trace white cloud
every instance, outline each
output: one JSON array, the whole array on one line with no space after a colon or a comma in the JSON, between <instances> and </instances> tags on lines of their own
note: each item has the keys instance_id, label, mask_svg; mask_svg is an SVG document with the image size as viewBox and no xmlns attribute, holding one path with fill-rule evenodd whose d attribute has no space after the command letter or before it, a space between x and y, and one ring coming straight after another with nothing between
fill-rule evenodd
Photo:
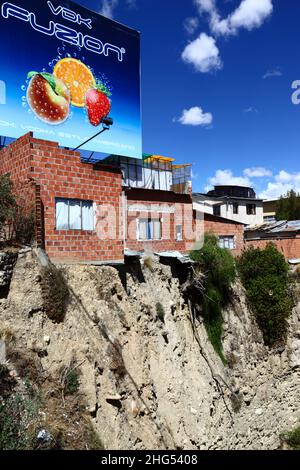
<instances>
[{"instance_id":1,"label":"white cloud","mask_svg":"<svg viewBox=\"0 0 300 470\"><path fill-rule=\"evenodd\" d=\"M253 168L248 168L243 171L243 174L248 177L251 178L255 177L256 178L268 177L272 177L273 175L271 171L263 167L251 167Z\"/></svg>"},{"instance_id":2,"label":"white cloud","mask_svg":"<svg viewBox=\"0 0 300 470\"><path fill-rule=\"evenodd\" d=\"M255 28L259 28L273 12L273 0L241 0L239 6L233 10L233 12L223 19L217 9L216 0L194 0L200 15L207 15L211 32L216 36L228 36L238 34L240 29L244 29L251 30ZM223 65L218 47L217 47L215 38L204 33L202 33L199 38L187 45L182 54L182 58L185 62L193 64L197 71L204 73L221 69Z\"/></svg>"},{"instance_id":3,"label":"white cloud","mask_svg":"<svg viewBox=\"0 0 300 470\"><path fill-rule=\"evenodd\" d=\"M273 77L278 77L283 75L281 71L277 68L278 69L268 70L263 77L263 79L265 79Z\"/></svg>"},{"instance_id":4,"label":"white cloud","mask_svg":"<svg viewBox=\"0 0 300 470\"><path fill-rule=\"evenodd\" d=\"M195 0L195 2L198 7L200 13L210 13L216 10L215 0Z\"/></svg>"},{"instance_id":5,"label":"white cloud","mask_svg":"<svg viewBox=\"0 0 300 470\"><path fill-rule=\"evenodd\" d=\"M191 177L193 180L197 180L199 178L199 174L194 172L192 168L191 173Z\"/></svg>"},{"instance_id":6,"label":"white cloud","mask_svg":"<svg viewBox=\"0 0 300 470\"><path fill-rule=\"evenodd\" d=\"M256 113L257 115L258 111L255 107L254 107L251 106L251 107L244 109L244 113Z\"/></svg>"},{"instance_id":7,"label":"white cloud","mask_svg":"<svg viewBox=\"0 0 300 470\"><path fill-rule=\"evenodd\" d=\"M177 121L184 125L201 126L206 126L211 124L213 120L213 115L210 113L204 113L201 107L195 106L196 107L192 107L189 109L184 109L181 116Z\"/></svg>"},{"instance_id":8,"label":"white cloud","mask_svg":"<svg viewBox=\"0 0 300 470\"><path fill-rule=\"evenodd\" d=\"M102 0L102 7L100 11L101 14L109 18L113 18L114 9L117 7L119 0Z\"/></svg>"},{"instance_id":9,"label":"white cloud","mask_svg":"<svg viewBox=\"0 0 300 470\"><path fill-rule=\"evenodd\" d=\"M211 72L222 68L222 63L221 59L219 55L219 50L213 37L211 37L204 33L201 33L199 37L195 40L189 43L186 47L182 53L182 58L184 62L188 63L193 65L196 70L200 72L205 73Z\"/></svg>"},{"instance_id":10,"label":"white cloud","mask_svg":"<svg viewBox=\"0 0 300 470\"><path fill-rule=\"evenodd\" d=\"M216 185L234 185L241 186L252 187L252 183L250 179L246 176L234 176L232 171L228 169L224 170L217 170L214 176L208 179L208 184L205 189L207 191Z\"/></svg>"},{"instance_id":11,"label":"white cloud","mask_svg":"<svg viewBox=\"0 0 300 470\"><path fill-rule=\"evenodd\" d=\"M226 18L222 19L217 9L215 0L195 0L195 2L198 7L200 14L205 13L209 15L209 19L211 31L217 35L232 35L237 34L239 29L243 28L249 30L260 27L268 17L272 14L273 8L272 0L242 0L239 6L229 15Z\"/></svg>"},{"instance_id":12,"label":"white cloud","mask_svg":"<svg viewBox=\"0 0 300 470\"><path fill-rule=\"evenodd\" d=\"M292 189L299 193L300 193L300 172L290 173L282 169L278 174L276 174L273 181L268 183L266 189L261 192L260 197L264 199L276 199L285 194Z\"/></svg>"},{"instance_id":13,"label":"white cloud","mask_svg":"<svg viewBox=\"0 0 300 470\"><path fill-rule=\"evenodd\" d=\"M232 171L228 169L224 170L217 170L214 176L207 180L207 185L205 188L206 192L216 185L236 185L240 186L255 187L251 178L268 178L265 188L261 190L258 197L262 199L270 200L271 199L276 199L286 194L292 189L296 192L300 194L300 172L290 173L284 170L279 171L276 175L273 175L271 171L263 167L253 167L244 169L243 176L235 176Z\"/></svg>"},{"instance_id":14,"label":"white cloud","mask_svg":"<svg viewBox=\"0 0 300 470\"><path fill-rule=\"evenodd\" d=\"M260 27L263 23L272 13L273 9L272 0L243 0L240 5L233 13L228 19L229 25L234 32L240 28L245 28L249 30Z\"/></svg>"},{"instance_id":15,"label":"white cloud","mask_svg":"<svg viewBox=\"0 0 300 470\"><path fill-rule=\"evenodd\" d=\"M278 182L285 183L291 183L295 185L300 185L300 172L294 173L289 173L283 170L282 170L275 176L275 180Z\"/></svg>"},{"instance_id":16,"label":"white cloud","mask_svg":"<svg viewBox=\"0 0 300 470\"><path fill-rule=\"evenodd\" d=\"M272 199L276 199L283 195L288 194L286 193L292 189L293 189L298 193L300 193L300 185L296 186L294 186L288 183L273 182L269 182L266 189L261 192L259 196L261 199L265 199L269 200Z\"/></svg>"},{"instance_id":17,"label":"white cloud","mask_svg":"<svg viewBox=\"0 0 300 470\"><path fill-rule=\"evenodd\" d=\"M199 25L199 19L196 17L188 17L190 18L186 18L184 22L184 27L188 34L192 35L193 34L194 34L197 29Z\"/></svg>"}]
</instances>

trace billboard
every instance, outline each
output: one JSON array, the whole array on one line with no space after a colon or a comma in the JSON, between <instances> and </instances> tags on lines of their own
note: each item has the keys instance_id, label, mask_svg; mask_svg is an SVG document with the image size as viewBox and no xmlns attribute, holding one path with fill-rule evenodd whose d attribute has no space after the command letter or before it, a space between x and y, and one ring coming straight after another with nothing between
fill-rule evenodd
<instances>
[{"instance_id":1,"label":"billboard","mask_svg":"<svg viewBox=\"0 0 300 470\"><path fill-rule=\"evenodd\" d=\"M83 149L98 152L141 158L140 71L140 36L138 32L80 6L70 0L15 0L8 2L0 0L0 135L16 138L30 131L34 132L35 137L59 142L61 146L75 148L102 130L103 121L107 116L113 118L113 123L107 131L86 144Z\"/></svg>"}]
</instances>

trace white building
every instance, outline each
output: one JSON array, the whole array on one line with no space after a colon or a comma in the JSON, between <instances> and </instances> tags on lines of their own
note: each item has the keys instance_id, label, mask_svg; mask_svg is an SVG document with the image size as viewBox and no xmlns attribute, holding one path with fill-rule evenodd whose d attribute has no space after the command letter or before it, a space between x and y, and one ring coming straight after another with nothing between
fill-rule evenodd
<instances>
[{"instance_id":1,"label":"white building","mask_svg":"<svg viewBox=\"0 0 300 470\"><path fill-rule=\"evenodd\" d=\"M206 194L198 193L193 193L193 208L198 211L218 216L245 224L247 226L251 226L263 223L263 200L256 198L256 194L252 188L237 186L215 186L214 190L210 191Z\"/></svg>"}]
</instances>

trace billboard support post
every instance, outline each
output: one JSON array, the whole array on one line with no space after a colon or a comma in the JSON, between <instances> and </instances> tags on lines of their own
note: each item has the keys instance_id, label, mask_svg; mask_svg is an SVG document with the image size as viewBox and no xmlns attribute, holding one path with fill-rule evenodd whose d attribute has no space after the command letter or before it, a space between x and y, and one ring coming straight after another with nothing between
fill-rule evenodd
<instances>
[{"instance_id":1,"label":"billboard support post","mask_svg":"<svg viewBox=\"0 0 300 470\"><path fill-rule=\"evenodd\" d=\"M99 132L84 142L80 144L80 145L73 149L73 151L76 151L83 147L83 146L92 140L100 135L111 128L107 127L103 127L103 129Z\"/></svg>"}]
</instances>

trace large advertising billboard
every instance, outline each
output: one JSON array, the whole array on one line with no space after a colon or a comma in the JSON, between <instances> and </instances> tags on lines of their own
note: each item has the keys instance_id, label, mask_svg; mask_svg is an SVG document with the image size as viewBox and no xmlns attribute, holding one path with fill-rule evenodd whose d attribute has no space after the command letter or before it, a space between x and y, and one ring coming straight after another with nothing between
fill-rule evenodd
<instances>
[{"instance_id":1,"label":"large advertising billboard","mask_svg":"<svg viewBox=\"0 0 300 470\"><path fill-rule=\"evenodd\" d=\"M81 148L92 151L141 158L140 73L140 36L138 32L102 16L67 0L15 0L8 2L0 1L0 135L16 138L30 131L34 132L35 137L59 142L61 146L76 148L102 130L103 122L108 117L112 118L113 123L106 132L91 140Z\"/></svg>"}]
</instances>

